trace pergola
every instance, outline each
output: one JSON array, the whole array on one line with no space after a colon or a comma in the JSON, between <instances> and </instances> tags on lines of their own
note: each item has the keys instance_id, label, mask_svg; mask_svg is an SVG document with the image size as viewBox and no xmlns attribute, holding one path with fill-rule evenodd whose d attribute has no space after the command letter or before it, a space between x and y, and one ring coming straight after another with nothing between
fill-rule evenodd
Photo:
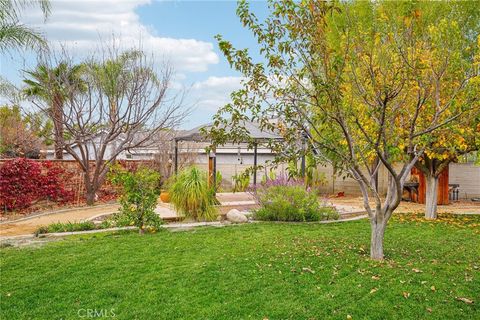
<instances>
[{"instance_id":1,"label":"pergola","mask_svg":"<svg viewBox=\"0 0 480 320\"><path fill-rule=\"evenodd\" d=\"M249 134L249 141L241 141L247 143L248 142L253 141L254 155L254 162L253 166L254 168L253 181L254 187L257 183L257 167L258 145L273 140L284 140L281 136L274 133L262 130L257 123L246 121L243 124L245 129ZM178 142L182 141L201 142L212 142L209 138L202 133L202 129L207 129L213 125L211 124L205 124L180 134L174 138L175 143L174 162L175 174L178 170ZM209 176L213 179L213 183L215 183L216 173L216 159L214 151L209 157ZM305 165L304 159L302 159L302 169Z\"/></svg>"}]
</instances>

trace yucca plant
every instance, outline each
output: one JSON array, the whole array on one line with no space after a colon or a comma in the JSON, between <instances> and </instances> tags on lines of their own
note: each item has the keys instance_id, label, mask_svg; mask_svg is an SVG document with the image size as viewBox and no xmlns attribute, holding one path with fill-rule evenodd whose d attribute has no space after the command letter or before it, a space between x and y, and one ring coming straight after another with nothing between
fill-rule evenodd
<instances>
[{"instance_id":1,"label":"yucca plant","mask_svg":"<svg viewBox=\"0 0 480 320\"><path fill-rule=\"evenodd\" d=\"M188 218L192 218L197 221L201 220L206 221L215 219L217 215L217 211L214 205L216 200L211 188L208 185L207 178L207 174L195 167L189 167L174 177L169 189L171 201L178 213Z\"/></svg>"}]
</instances>

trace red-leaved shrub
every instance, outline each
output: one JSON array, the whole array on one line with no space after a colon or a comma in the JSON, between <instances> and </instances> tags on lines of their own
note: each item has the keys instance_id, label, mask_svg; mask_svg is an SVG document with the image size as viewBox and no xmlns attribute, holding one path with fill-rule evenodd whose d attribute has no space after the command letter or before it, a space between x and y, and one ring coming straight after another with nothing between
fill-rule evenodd
<instances>
[{"instance_id":1,"label":"red-leaved shrub","mask_svg":"<svg viewBox=\"0 0 480 320\"><path fill-rule=\"evenodd\" d=\"M41 185L40 196L41 198L46 199L53 201L57 201L64 202L69 201L73 197L73 193L65 189L65 181L67 177L65 177L66 173L64 169L53 163L49 161L42 163L43 167L43 173L40 178L40 187Z\"/></svg>"},{"instance_id":2,"label":"red-leaved shrub","mask_svg":"<svg viewBox=\"0 0 480 320\"><path fill-rule=\"evenodd\" d=\"M20 209L28 207L35 201L46 199L54 201L67 201L71 199L72 194L64 188L63 179L64 170L50 162L39 163L33 160L22 158L18 158L5 162L0 168L0 206L7 210Z\"/></svg>"}]
</instances>

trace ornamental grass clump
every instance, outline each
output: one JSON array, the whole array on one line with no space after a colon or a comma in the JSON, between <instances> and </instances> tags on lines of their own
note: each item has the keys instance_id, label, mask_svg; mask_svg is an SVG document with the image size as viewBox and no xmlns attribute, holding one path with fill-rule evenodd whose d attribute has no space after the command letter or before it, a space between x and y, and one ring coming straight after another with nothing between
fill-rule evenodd
<instances>
[{"instance_id":1,"label":"ornamental grass clump","mask_svg":"<svg viewBox=\"0 0 480 320\"><path fill-rule=\"evenodd\" d=\"M283 184L277 185L273 184L266 186L264 185L258 188L255 196L260 208L254 212L254 219L266 221L286 221L297 222L316 221L338 219L339 215L335 209L328 207L321 206L315 193L307 190L302 186L295 185L293 182L287 185Z\"/></svg>"},{"instance_id":2,"label":"ornamental grass clump","mask_svg":"<svg viewBox=\"0 0 480 320\"><path fill-rule=\"evenodd\" d=\"M171 198L171 202L174 206L177 212L187 218L191 218L197 221L203 221L214 220L217 216L217 211L215 207L216 201L213 190L208 185L207 178L207 174L195 167L191 167L184 170L174 177L171 183L169 191Z\"/></svg>"}]
</instances>

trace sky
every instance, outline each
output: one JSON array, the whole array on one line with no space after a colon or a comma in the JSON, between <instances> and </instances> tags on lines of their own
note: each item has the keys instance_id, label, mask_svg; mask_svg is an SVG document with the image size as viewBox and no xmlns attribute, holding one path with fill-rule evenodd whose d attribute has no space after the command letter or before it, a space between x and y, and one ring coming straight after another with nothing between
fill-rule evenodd
<instances>
[{"instance_id":1,"label":"sky","mask_svg":"<svg viewBox=\"0 0 480 320\"><path fill-rule=\"evenodd\" d=\"M213 36L220 34L238 48L249 48L256 59L256 42L250 32L243 27L235 13L237 1L171 1L149 0L71 0L52 0L51 14L45 23L39 8L29 8L24 11L21 18L22 23L35 28L43 33L53 49L64 45L80 56L87 55L98 47L101 41L114 37L123 44L138 44L140 39L144 50L153 55L155 61L167 61L175 69L174 89L187 88L185 107L193 107L193 111L180 127L187 129L209 122L217 110L228 102L230 93L240 87L241 76L230 67L220 51ZM35 50L28 52L12 52L8 54L0 55L0 74L18 87L22 86L22 71L34 68L36 61ZM266 3L262 1L251 2L251 7L260 18L267 14Z\"/></svg>"}]
</instances>

